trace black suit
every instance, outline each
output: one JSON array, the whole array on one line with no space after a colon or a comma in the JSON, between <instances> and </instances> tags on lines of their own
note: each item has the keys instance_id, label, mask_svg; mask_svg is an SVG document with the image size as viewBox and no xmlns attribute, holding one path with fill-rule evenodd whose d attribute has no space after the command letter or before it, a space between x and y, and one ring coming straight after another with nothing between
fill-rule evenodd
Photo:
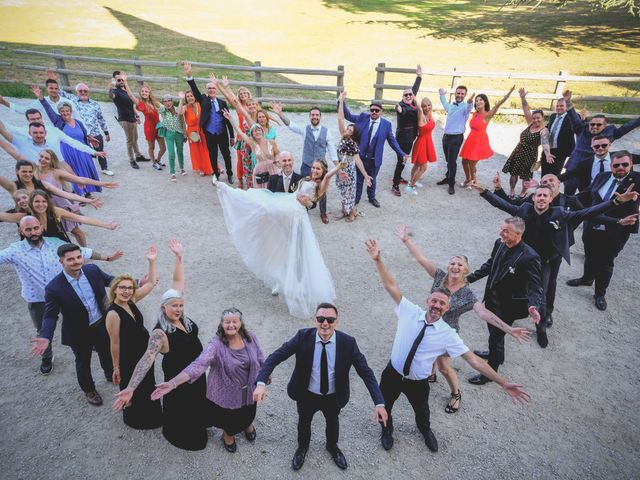
<instances>
[{"instance_id":1,"label":"black suit","mask_svg":"<svg viewBox=\"0 0 640 480\"><path fill-rule=\"evenodd\" d=\"M360 351L354 338L342 332L336 330L335 361L334 369L335 375L335 394L327 395L316 395L308 390L312 372L317 330L313 328L299 330L296 335L286 342L266 359L257 377L257 382L266 382L276 366L295 354L296 359L295 366L287 388L288 396L297 402L299 418L298 425L298 439L299 447L308 448L311 432L310 428L313 415L320 409L323 413L327 423L326 436L327 446L330 450L337 445L339 430L338 412L348 403L350 393L349 372L352 365L363 380L375 405L385 404L373 372L368 365L365 357Z\"/></svg>"},{"instance_id":2,"label":"black suit","mask_svg":"<svg viewBox=\"0 0 640 480\"><path fill-rule=\"evenodd\" d=\"M560 175L566 160L574 149L575 145L575 135L573 131L571 122L566 112L560 128L557 133L556 148L551 148L551 152L555 158L554 163L550 164L545 161L542 162L542 176L549 174ZM558 115L554 113L549 118L547 128L550 132ZM551 147L553 140L554 139L550 139Z\"/></svg>"},{"instance_id":3,"label":"black suit","mask_svg":"<svg viewBox=\"0 0 640 480\"><path fill-rule=\"evenodd\" d=\"M110 354L108 338L103 319L89 326L89 313L76 292L62 272L49 282L45 288L45 308L40 337L46 338L51 342L53 338L60 312L63 318L61 333L62 344L70 346L74 352L77 377L82 391L89 392L95 390L95 386L91 373L91 355L94 348L97 352L106 378L110 381L113 373L113 368ZM105 289L110 284L114 277L104 272L94 264L88 264L81 267L93 291L99 311L104 315L106 294Z\"/></svg>"},{"instance_id":4,"label":"black suit","mask_svg":"<svg viewBox=\"0 0 640 480\"><path fill-rule=\"evenodd\" d=\"M617 220L638 213L640 200L624 203L605 215L584 223L583 232L583 240L585 252L585 260L583 278L588 281L595 281L595 294L599 296L605 295L613 273L615 259L628 241L630 234L638 234L638 221L634 225L624 226L617 224ZM590 193L594 203L603 201L600 191L609 180L612 173L606 172L597 175L591 186ZM640 192L640 173L632 171L622 180L615 191L622 194L631 184L635 184L634 191Z\"/></svg>"},{"instance_id":5,"label":"black suit","mask_svg":"<svg viewBox=\"0 0 640 480\"><path fill-rule=\"evenodd\" d=\"M396 111L397 117L396 138L401 148L404 152L410 152L412 148L413 143L417 136L418 132L418 114L417 110L420 106L418 100L416 99L417 106L415 107L402 101L397 104L400 108L401 112ZM398 187L400 183L403 169L405 164L403 156L397 154L397 162L393 177L392 183L394 187ZM421 77L417 76L411 89L415 97L419 90L421 83Z\"/></svg>"},{"instance_id":6,"label":"black suit","mask_svg":"<svg viewBox=\"0 0 640 480\"><path fill-rule=\"evenodd\" d=\"M284 182L283 174L277 175L270 175L267 187L270 191L275 192L279 192L284 193ZM298 183L303 177L296 172L292 172L289 186L288 193L292 193L296 191Z\"/></svg>"},{"instance_id":7,"label":"black suit","mask_svg":"<svg viewBox=\"0 0 640 480\"><path fill-rule=\"evenodd\" d=\"M592 178L591 175L594 162L598 162L601 161L594 156L580 160L574 168L567 170L562 174L558 176L561 182L565 183L565 191L567 188L567 181L576 178L579 192L588 191L589 187L592 182Z\"/></svg>"},{"instance_id":8,"label":"black suit","mask_svg":"<svg viewBox=\"0 0 640 480\"><path fill-rule=\"evenodd\" d=\"M510 249L498 239L495 243L491 256L479 269L466 277L471 283L488 276L483 300L487 308L499 317L506 323L510 325L517 319L528 317L528 308L533 306L540 310L543 300L543 292L541 282L541 268L540 257L532 248L522 241ZM504 360L504 332L489 324L489 364L496 372Z\"/></svg>"},{"instance_id":9,"label":"black suit","mask_svg":"<svg viewBox=\"0 0 640 480\"><path fill-rule=\"evenodd\" d=\"M201 94L193 78L187 81L195 97L199 99L202 110L200 118L200 125L204 133L209 153L210 161L216 177L220 175L217 161L218 149L220 149L224 160L228 178L232 180L233 174L229 147L230 139L234 140L234 132L230 121L223 116L223 110L228 110L227 102L220 98L216 98L219 108L218 112L213 112L211 99L205 94ZM207 131L207 127L211 115L218 115L223 125L222 133L216 134Z\"/></svg>"}]
</instances>

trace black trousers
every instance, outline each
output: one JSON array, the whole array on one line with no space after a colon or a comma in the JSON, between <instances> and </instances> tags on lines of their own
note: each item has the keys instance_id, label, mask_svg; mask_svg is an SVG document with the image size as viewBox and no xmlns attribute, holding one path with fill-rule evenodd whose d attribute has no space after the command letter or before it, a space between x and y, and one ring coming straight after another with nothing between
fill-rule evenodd
<instances>
[{"instance_id":1,"label":"black trousers","mask_svg":"<svg viewBox=\"0 0 640 480\"><path fill-rule=\"evenodd\" d=\"M402 375L397 372L389 362L382 373L380 383L380 388L383 396L388 417L388 426L392 426L392 410L395 402L401 394L404 394L412 407L415 415L415 421L418 429L424 436L430 428L430 416L428 400L430 390L428 381L426 378L422 380L413 380L403 379Z\"/></svg>"},{"instance_id":2,"label":"black trousers","mask_svg":"<svg viewBox=\"0 0 640 480\"><path fill-rule=\"evenodd\" d=\"M505 357L505 347L504 342L505 332L492 325L488 324L489 336L488 344L489 350L488 364L496 371L498 371L499 366L504 363ZM490 304L485 304L486 308L499 317L507 324L511 326L516 319L504 314L503 310Z\"/></svg>"},{"instance_id":3,"label":"black trousers","mask_svg":"<svg viewBox=\"0 0 640 480\"><path fill-rule=\"evenodd\" d=\"M405 166L404 157L396 153L397 157L397 161L393 177L393 181L392 185L395 187L399 186L401 179L403 170ZM409 154L412 148L414 140L402 140L398 139L398 143L403 151Z\"/></svg>"},{"instance_id":4,"label":"black trousers","mask_svg":"<svg viewBox=\"0 0 640 480\"><path fill-rule=\"evenodd\" d=\"M446 177L449 181L449 186L455 186L455 180L457 169L457 159L463 142L464 136L463 134L457 134L453 135L449 134L444 134L442 140L443 151L447 162L447 170Z\"/></svg>"},{"instance_id":5,"label":"black trousers","mask_svg":"<svg viewBox=\"0 0 640 480\"><path fill-rule=\"evenodd\" d=\"M541 307L541 311L542 319L549 315L553 312L557 285L557 279L562 261L562 256L558 256L551 259L542 261L542 276L543 298L543 303Z\"/></svg>"},{"instance_id":6,"label":"black trousers","mask_svg":"<svg viewBox=\"0 0 640 480\"><path fill-rule=\"evenodd\" d=\"M35 302L27 304L29 313L32 320L34 326L37 332L37 336L40 336L40 332L42 325L44 313L45 306L45 302ZM49 342L49 344L42 356L42 360L50 360L53 358L52 347L52 342Z\"/></svg>"},{"instance_id":7,"label":"black trousers","mask_svg":"<svg viewBox=\"0 0 640 480\"><path fill-rule=\"evenodd\" d=\"M94 147L94 149L98 152L103 152L104 150L104 139L102 135L97 135L94 137L99 143L98 147ZM102 171L108 169L107 159L102 157L97 157Z\"/></svg>"},{"instance_id":8,"label":"black trousers","mask_svg":"<svg viewBox=\"0 0 640 480\"><path fill-rule=\"evenodd\" d=\"M108 381L112 381L113 367L110 353L108 335L105 327L102 322L101 325L90 327L86 342L70 346L75 356L75 362L77 379L81 389L85 392L89 392L95 390L95 384L92 377L91 370L91 362L92 352L94 348L98 354L100 364L104 372L105 377Z\"/></svg>"},{"instance_id":9,"label":"black trousers","mask_svg":"<svg viewBox=\"0 0 640 480\"><path fill-rule=\"evenodd\" d=\"M551 153L554 155L555 159L554 163L550 164L546 162L544 155L542 156L541 169L541 175L553 174L557 176L561 174L565 162L568 156L566 152L561 151L557 149L551 149Z\"/></svg>"},{"instance_id":10,"label":"black trousers","mask_svg":"<svg viewBox=\"0 0 640 480\"><path fill-rule=\"evenodd\" d=\"M629 238L629 232L610 231L595 230L591 228L585 228L582 237L584 245L585 254L585 258L583 278L590 281L595 279L595 295L604 296L609 285L614 269L614 261L617 256L624 247Z\"/></svg>"},{"instance_id":11,"label":"black trousers","mask_svg":"<svg viewBox=\"0 0 640 480\"><path fill-rule=\"evenodd\" d=\"M207 131L204 132L207 146L209 152L210 162L213 170L216 177L219 177L220 174L217 160L218 150L219 148L223 157L228 178L233 178L233 173L229 145L229 138L226 132L219 134L212 134Z\"/></svg>"},{"instance_id":12,"label":"black trousers","mask_svg":"<svg viewBox=\"0 0 640 480\"><path fill-rule=\"evenodd\" d=\"M333 452L337 446L339 435L339 415L340 411L335 394L327 395L318 395L306 390L305 396L297 400L298 422L298 446L304 448L308 448L310 443L312 419L316 412L321 411L325 418L326 424L326 446L328 450Z\"/></svg>"}]
</instances>

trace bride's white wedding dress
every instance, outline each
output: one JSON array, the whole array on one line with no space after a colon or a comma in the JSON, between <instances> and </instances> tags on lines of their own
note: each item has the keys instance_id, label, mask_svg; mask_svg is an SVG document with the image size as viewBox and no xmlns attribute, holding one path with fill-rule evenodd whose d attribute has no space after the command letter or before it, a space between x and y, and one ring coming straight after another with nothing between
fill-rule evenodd
<instances>
[{"instance_id":1,"label":"bride's white wedding dress","mask_svg":"<svg viewBox=\"0 0 640 480\"><path fill-rule=\"evenodd\" d=\"M234 189L222 183L217 183L217 190L229 234L245 265L269 288L276 288L286 301L290 313L296 317L307 318L314 314L318 304L324 302L334 303L336 296L332 277L325 264L306 210L297 200L297 196L306 195L315 201L315 182L300 181L297 193L275 193L265 189Z\"/></svg>"}]
</instances>

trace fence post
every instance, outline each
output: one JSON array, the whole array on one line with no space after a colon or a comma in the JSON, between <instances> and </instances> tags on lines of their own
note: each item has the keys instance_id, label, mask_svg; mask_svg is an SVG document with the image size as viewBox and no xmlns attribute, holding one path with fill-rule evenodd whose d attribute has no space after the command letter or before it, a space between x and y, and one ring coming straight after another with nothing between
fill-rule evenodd
<instances>
[{"instance_id":1,"label":"fence post","mask_svg":"<svg viewBox=\"0 0 640 480\"><path fill-rule=\"evenodd\" d=\"M142 77L143 73L142 72L142 66L135 63L134 66L134 73L138 76ZM144 83L144 81L138 78L137 82L141 87ZM140 58L137 56L133 56L133 60L136 61Z\"/></svg>"},{"instance_id":2,"label":"fence post","mask_svg":"<svg viewBox=\"0 0 640 480\"><path fill-rule=\"evenodd\" d=\"M336 97L338 98L340 94L344 89L344 66L339 64L337 68L338 72L338 73L336 81L336 85L339 90L336 93Z\"/></svg>"},{"instance_id":3,"label":"fence post","mask_svg":"<svg viewBox=\"0 0 640 480\"><path fill-rule=\"evenodd\" d=\"M449 94L449 102L451 102L454 97L455 87L460 83L461 77L454 74L452 77L451 85L452 93ZM457 71L457 67L453 67L453 71L455 72Z\"/></svg>"},{"instance_id":4,"label":"fence post","mask_svg":"<svg viewBox=\"0 0 640 480\"><path fill-rule=\"evenodd\" d=\"M62 86L68 86L70 85L68 75L65 73L60 73L59 76ZM66 69L65 63L63 58L59 58L57 55L55 58L56 65L56 69ZM63 53L58 50L59 49L54 49L51 51L55 54L61 55Z\"/></svg>"},{"instance_id":5,"label":"fence post","mask_svg":"<svg viewBox=\"0 0 640 480\"><path fill-rule=\"evenodd\" d=\"M255 73L255 82L258 83L258 84L262 82L262 72L258 70L257 70L253 73ZM256 85L256 96L258 99L262 97L263 94L262 87L258 85ZM254 64L257 68L261 66L261 61L255 61Z\"/></svg>"},{"instance_id":6,"label":"fence post","mask_svg":"<svg viewBox=\"0 0 640 480\"><path fill-rule=\"evenodd\" d=\"M554 107L555 100L562 97L563 91L565 88L566 82L567 81L561 78L561 79L556 82L555 90L554 93L556 98L551 101L551 103L550 107L553 111ZM566 77L569 73L565 71L560 71L559 74L560 77Z\"/></svg>"},{"instance_id":7,"label":"fence post","mask_svg":"<svg viewBox=\"0 0 640 480\"><path fill-rule=\"evenodd\" d=\"M376 75L376 84L380 86L384 84L385 76L385 71L386 63L378 63L376 70L377 74ZM376 86L375 89L374 98L377 100L382 100L383 96L383 87Z\"/></svg>"}]
</instances>

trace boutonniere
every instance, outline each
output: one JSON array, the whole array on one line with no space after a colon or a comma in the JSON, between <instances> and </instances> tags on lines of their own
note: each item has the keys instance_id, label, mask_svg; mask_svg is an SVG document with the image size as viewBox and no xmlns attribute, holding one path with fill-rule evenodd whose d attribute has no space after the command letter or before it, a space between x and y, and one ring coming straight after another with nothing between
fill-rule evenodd
<instances>
[{"instance_id":1,"label":"boutonniere","mask_svg":"<svg viewBox=\"0 0 640 480\"><path fill-rule=\"evenodd\" d=\"M511 265L508 269L509 273L511 274L515 274L515 268L512 266Z\"/></svg>"},{"instance_id":2,"label":"boutonniere","mask_svg":"<svg viewBox=\"0 0 640 480\"><path fill-rule=\"evenodd\" d=\"M560 227L560 222L558 221L549 221L549 222L553 227L556 230L558 230L562 227Z\"/></svg>"}]
</instances>

